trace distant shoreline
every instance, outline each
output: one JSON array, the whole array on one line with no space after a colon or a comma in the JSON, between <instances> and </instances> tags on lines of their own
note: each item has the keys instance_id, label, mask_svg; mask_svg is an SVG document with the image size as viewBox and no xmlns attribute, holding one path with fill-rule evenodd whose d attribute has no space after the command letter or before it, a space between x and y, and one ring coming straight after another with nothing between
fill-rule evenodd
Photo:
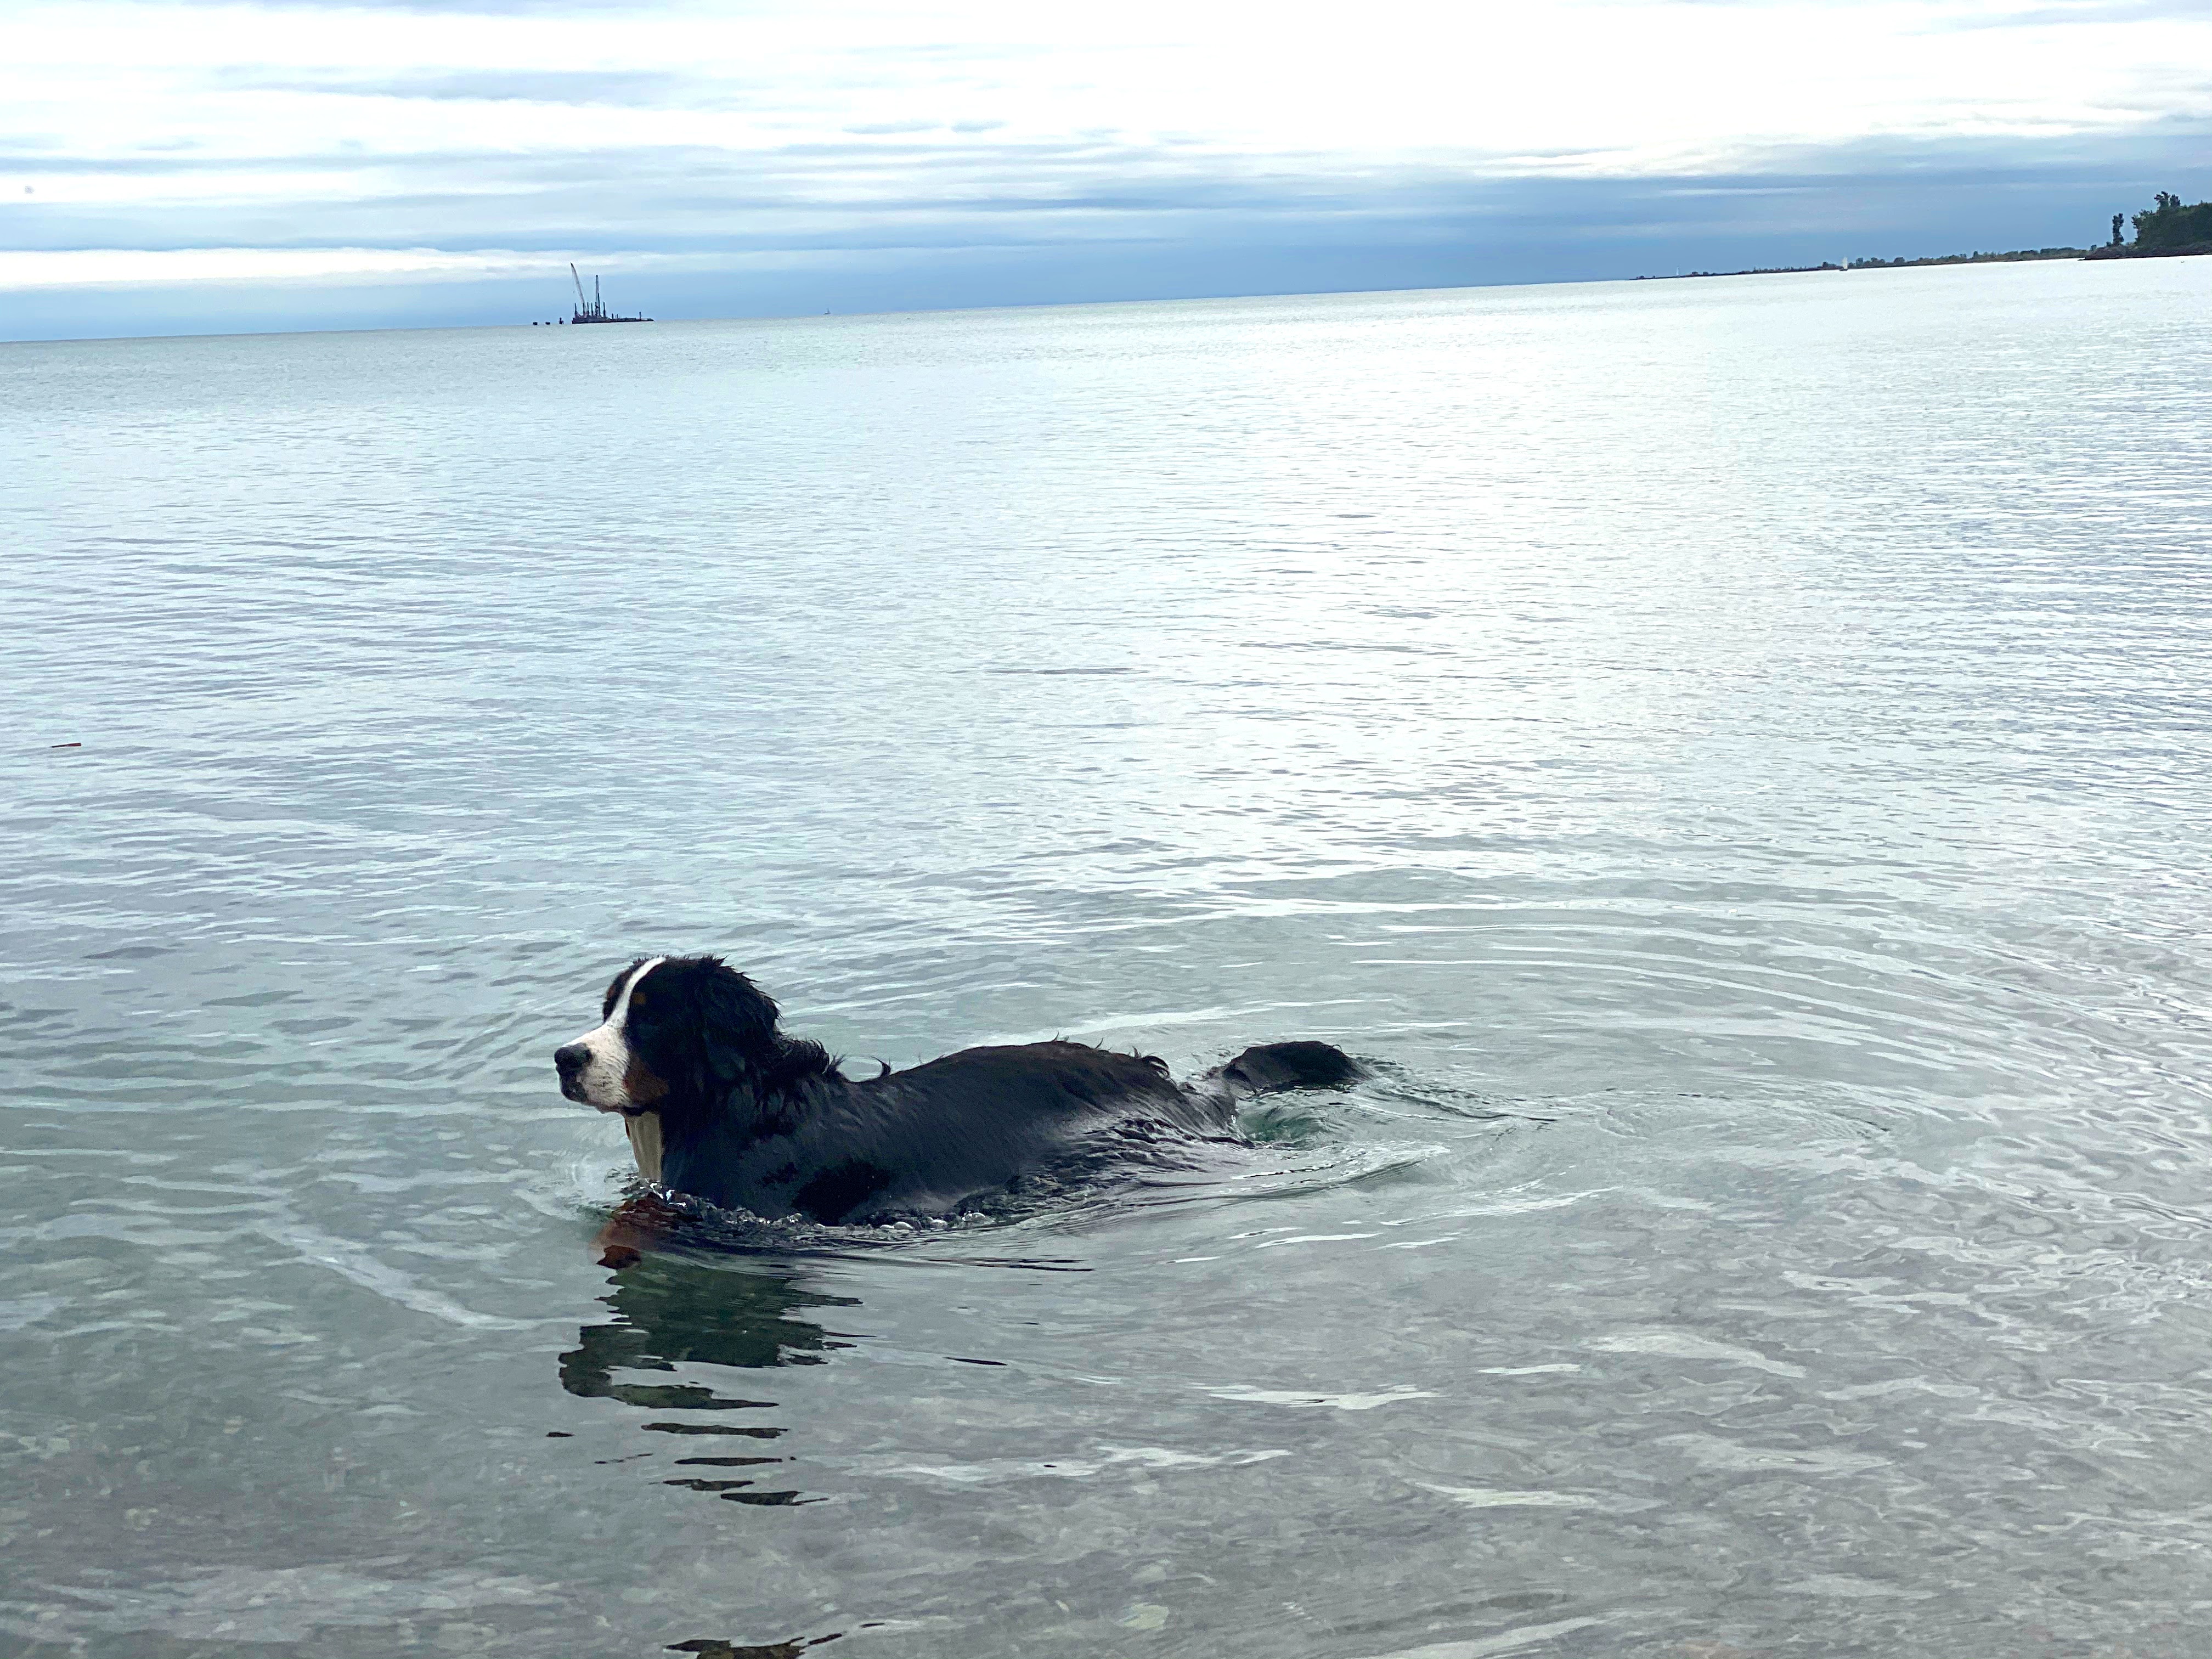
<instances>
[{"instance_id":1,"label":"distant shoreline","mask_svg":"<svg viewBox=\"0 0 2212 1659\"><path fill-rule=\"evenodd\" d=\"M2149 258L2189 257L2212 254L2212 240L2176 246L2158 246L2146 249L2134 244L2104 246L2089 250L2083 257L2091 260L2121 258Z\"/></svg>"},{"instance_id":2,"label":"distant shoreline","mask_svg":"<svg viewBox=\"0 0 2212 1659\"><path fill-rule=\"evenodd\" d=\"M2010 263L2094 258L2106 251L2074 247L2057 247L1999 252L1978 251L1969 253L1909 258L1866 258L1803 266L1755 268L1732 271L1691 271L1664 275L1639 276L1632 280L1682 280L1702 277L1893 269L1991 263ZM2134 254L2133 247L2112 252Z\"/></svg>"},{"instance_id":3,"label":"distant shoreline","mask_svg":"<svg viewBox=\"0 0 2212 1659\"><path fill-rule=\"evenodd\" d=\"M1762 267L1726 271L1699 270L1638 276L1633 281L1688 280L1692 278L1911 268L1978 264L2027 262L2065 259L2095 261L2115 259L2184 258L2212 255L2212 241L2182 246L2142 248L2132 244L2087 248L2053 248L1889 259L1871 258L1792 267Z\"/></svg>"},{"instance_id":4,"label":"distant shoreline","mask_svg":"<svg viewBox=\"0 0 2212 1659\"><path fill-rule=\"evenodd\" d=\"M2124 258L2186 257L2212 254L2212 200L2186 206L2175 193L2159 191L2152 209L2131 216L2137 238L2132 244L2123 241L2124 214L2112 216L2112 241L2097 248L2052 247L2000 252L1983 252L1914 258L1863 258L1803 266L1762 268L1723 272L1703 270L1675 273L1674 276L1646 275L1633 280L1672 280L1692 277L1801 273L2060 259L2097 260Z\"/></svg>"}]
</instances>

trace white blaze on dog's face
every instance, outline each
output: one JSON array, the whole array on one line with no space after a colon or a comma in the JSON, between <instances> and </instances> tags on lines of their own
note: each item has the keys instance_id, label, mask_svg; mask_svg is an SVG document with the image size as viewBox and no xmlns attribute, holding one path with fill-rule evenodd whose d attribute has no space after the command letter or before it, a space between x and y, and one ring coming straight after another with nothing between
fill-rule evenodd
<instances>
[{"instance_id":1,"label":"white blaze on dog's face","mask_svg":"<svg viewBox=\"0 0 2212 1659\"><path fill-rule=\"evenodd\" d=\"M564 1095L604 1111L636 1111L653 1103L634 1097L632 1071L633 1054L626 1032L632 1002L644 980L666 958L656 957L642 961L617 979L611 990L601 1025L579 1037L568 1051L583 1050L583 1064L573 1072L563 1069L562 1085Z\"/></svg>"}]
</instances>

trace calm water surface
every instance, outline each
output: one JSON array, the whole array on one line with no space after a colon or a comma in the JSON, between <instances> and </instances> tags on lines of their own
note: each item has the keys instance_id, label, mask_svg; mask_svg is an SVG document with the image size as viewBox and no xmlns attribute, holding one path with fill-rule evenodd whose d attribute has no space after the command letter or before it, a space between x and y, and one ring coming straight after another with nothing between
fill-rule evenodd
<instances>
[{"instance_id":1,"label":"calm water surface","mask_svg":"<svg viewBox=\"0 0 2212 1659\"><path fill-rule=\"evenodd\" d=\"M2204 1655L2212 1604L2212 259L794 321L0 347L0 512L9 574L0 820L5 1281L0 1283L0 1647L22 1655L643 1655L839 1638L838 1659ZM1264 1114L1252 1152L1181 1178L1076 1194L989 1227L714 1236L610 1273L589 1249L628 1167L618 1127L557 1097L549 1061L633 953L722 949L841 1052L907 1064L971 1042L1081 1035L1200 1067L1258 1038L1326 1036L1372 1060L1375 1082Z\"/></svg>"}]
</instances>

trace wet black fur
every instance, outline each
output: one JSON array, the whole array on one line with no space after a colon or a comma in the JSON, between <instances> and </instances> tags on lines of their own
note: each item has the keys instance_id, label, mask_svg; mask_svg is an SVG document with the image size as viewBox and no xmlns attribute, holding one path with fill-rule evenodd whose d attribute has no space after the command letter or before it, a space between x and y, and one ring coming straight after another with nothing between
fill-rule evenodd
<instances>
[{"instance_id":1,"label":"wet black fur","mask_svg":"<svg viewBox=\"0 0 2212 1659\"><path fill-rule=\"evenodd\" d=\"M1127 1141L1156 1141L1162 1136L1236 1139L1235 1103L1240 1097L1290 1088L1340 1086L1365 1073L1348 1055L1324 1042L1255 1046L1192 1086L1176 1083L1161 1061L1063 1041L970 1049L863 1081L847 1079L822 1045L781 1033L777 1005L746 977L713 957L665 959L633 988L625 1033L631 1051L667 1088L660 1100L664 1187L769 1218L798 1216L830 1223L947 1213L1075 1157L1104 1134ZM618 975L602 1012L611 1010L623 980Z\"/></svg>"}]
</instances>

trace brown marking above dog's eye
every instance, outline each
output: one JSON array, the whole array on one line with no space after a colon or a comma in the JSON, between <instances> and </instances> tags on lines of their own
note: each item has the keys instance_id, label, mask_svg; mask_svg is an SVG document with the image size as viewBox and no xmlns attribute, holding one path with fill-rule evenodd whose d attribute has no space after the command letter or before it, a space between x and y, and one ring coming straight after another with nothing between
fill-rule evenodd
<instances>
[{"instance_id":1,"label":"brown marking above dog's eye","mask_svg":"<svg viewBox=\"0 0 2212 1659\"><path fill-rule=\"evenodd\" d=\"M669 1085L633 1054L624 1072L623 1088L629 1103L634 1106L644 1106L658 1102L666 1096Z\"/></svg>"},{"instance_id":2,"label":"brown marking above dog's eye","mask_svg":"<svg viewBox=\"0 0 2212 1659\"><path fill-rule=\"evenodd\" d=\"M630 1000L630 1008L634 1011L644 1006L647 999L641 991L633 991Z\"/></svg>"}]
</instances>

